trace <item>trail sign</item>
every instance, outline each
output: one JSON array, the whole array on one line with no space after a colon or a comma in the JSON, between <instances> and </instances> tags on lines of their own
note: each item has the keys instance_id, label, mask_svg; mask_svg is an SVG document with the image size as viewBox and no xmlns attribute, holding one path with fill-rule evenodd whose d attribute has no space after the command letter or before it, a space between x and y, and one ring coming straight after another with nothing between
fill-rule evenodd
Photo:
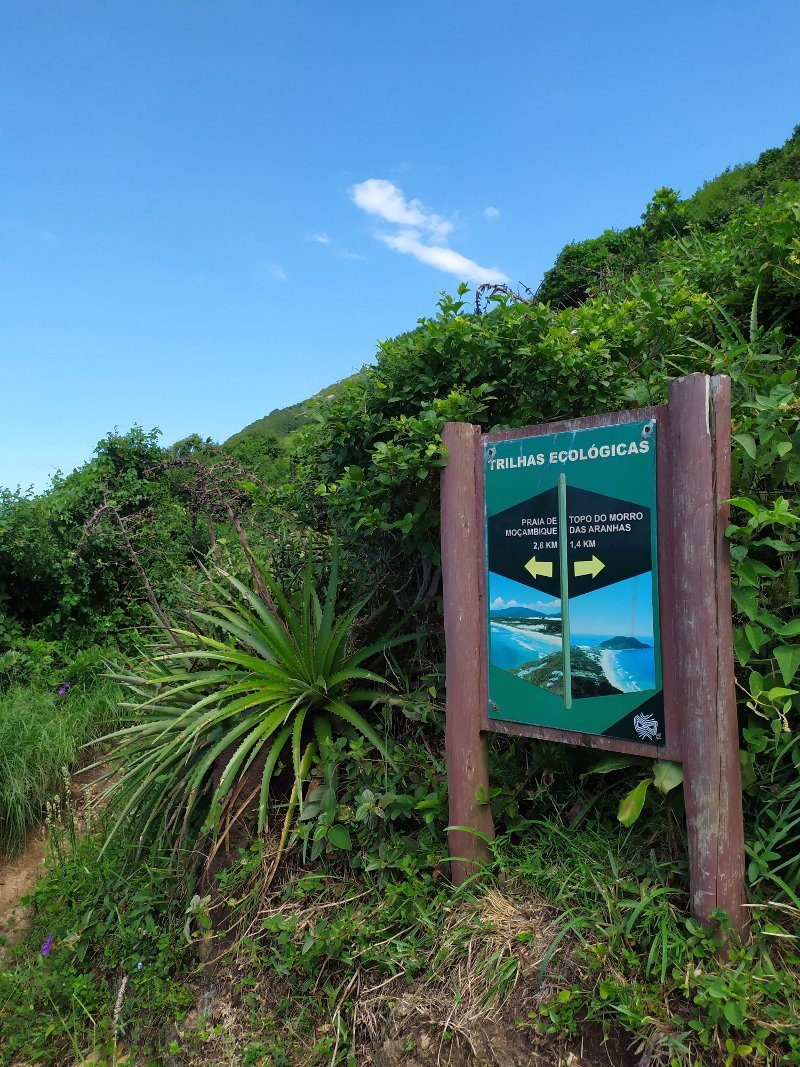
<instances>
[{"instance_id":1,"label":"trail sign","mask_svg":"<svg viewBox=\"0 0 800 1067\"><path fill-rule=\"evenodd\" d=\"M487 434L472 424L449 423L442 434L449 454L442 478L442 562L447 652L446 748L450 805L451 873L458 884L491 856L486 841L493 836L486 739L488 732L534 738L683 762L692 913L702 921L723 908L741 932L748 926L744 898L744 850L726 529L730 488L730 379L696 374L670 382L668 405Z\"/></svg>"},{"instance_id":2,"label":"trail sign","mask_svg":"<svg viewBox=\"0 0 800 1067\"><path fill-rule=\"evenodd\" d=\"M488 680L488 714L490 718L650 742L657 747L665 744L662 690L658 589L656 500L656 420L649 419L617 425L483 443L486 528Z\"/></svg>"}]
</instances>

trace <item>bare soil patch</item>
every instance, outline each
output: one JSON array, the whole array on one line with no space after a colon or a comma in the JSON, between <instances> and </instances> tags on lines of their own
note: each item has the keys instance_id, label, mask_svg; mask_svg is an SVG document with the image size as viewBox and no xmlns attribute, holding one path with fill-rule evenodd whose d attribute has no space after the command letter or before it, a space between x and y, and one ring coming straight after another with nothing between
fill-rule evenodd
<instances>
[{"instance_id":1,"label":"bare soil patch","mask_svg":"<svg viewBox=\"0 0 800 1067\"><path fill-rule=\"evenodd\" d=\"M7 947L17 943L24 937L27 927L26 910L21 903L22 898L33 890L43 871L44 847L44 837L42 827L38 826L30 830L24 848L20 855L12 859L0 860L0 937ZM0 945L0 955L4 951Z\"/></svg>"},{"instance_id":2,"label":"bare soil patch","mask_svg":"<svg viewBox=\"0 0 800 1067\"><path fill-rule=\"evenodd\" d=\"M23 850L15 857L0 856L0 963L3 957L5 948L9 948L23 940L29 924L27 910L21 903L24 896L33 891L44 872L44 848L47 837L46 823L42 823L29 830ZM74 770L70 785L70 801L77 828L82 832L88 810L97 807L97 796L102 790L102 784L97 781L103 773L103 766L86 771Z\"/></svg>"}]
</instances>

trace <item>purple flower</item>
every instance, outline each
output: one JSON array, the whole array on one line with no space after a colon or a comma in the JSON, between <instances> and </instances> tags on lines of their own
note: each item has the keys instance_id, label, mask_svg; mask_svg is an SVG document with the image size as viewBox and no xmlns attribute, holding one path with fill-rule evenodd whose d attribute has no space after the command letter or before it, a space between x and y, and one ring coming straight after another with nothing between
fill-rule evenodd
<instances>
[{"instance_id":1,"label":"purple flower","mask_svg":"<svg viewBox=\"0 0 800 1067\"><path fill-rule=\"evenodd\" d=\"M44 942L41 947L41 955L46 957L50 952L52 947L53 941L53 935L49 934Z\"/></svg>"},{"instance_id":2,"label":"purple flower","mask_svg":"<svg viewBox=\"0 0 800 1067\"><path fill-rule=\"evenodd\" d=\"M71 687L71 681L67 681L60 686L59 686L58 690L58 694L64 696Z\"/></svg>"},{"instance_id":3,"label":"purple flower","mask_svg":"<svg viewBox=\"0 0 800 1067\"><path fill-rule=\"evenodd\" d=\"M143 965L142 961L139 961L137 964L137 970L141 970Z\"/></svg>"}]
</instances>

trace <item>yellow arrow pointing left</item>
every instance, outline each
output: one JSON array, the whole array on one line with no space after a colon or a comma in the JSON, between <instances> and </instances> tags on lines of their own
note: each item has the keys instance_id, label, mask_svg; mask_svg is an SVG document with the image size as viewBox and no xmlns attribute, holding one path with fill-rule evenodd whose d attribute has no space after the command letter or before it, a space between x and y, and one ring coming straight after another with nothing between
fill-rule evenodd
<instances>
[{"instance_id":1,"label":"yellow arrow pointing left","mask_svg":"<svg viewBox=\"0 0 800 1067\"><path fill-rule=\"evenodd\" d=\"M552 562L537 561L535 556L525 564L525 568L531 575L534 579L540 576L552 577L553 571L553 566Z\"/></svg>"},{"instance_id":2,"label":"yellow arrow pointing left","mask_svg":"<svg viewBox=\"0 0 800 1067\"><path fill-rule=\"evenodd\" d=\"M574 573L576 577L583 576L590 576L594 579L605 566L594 554L590 560L574 562Z\"/></svg>"}]
</instances>

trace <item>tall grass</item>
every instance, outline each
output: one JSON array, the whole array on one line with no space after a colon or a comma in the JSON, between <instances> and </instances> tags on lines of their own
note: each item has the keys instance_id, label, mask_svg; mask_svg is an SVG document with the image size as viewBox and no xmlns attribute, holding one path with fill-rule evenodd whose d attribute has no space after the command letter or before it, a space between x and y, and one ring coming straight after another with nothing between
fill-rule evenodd
<instances>
[{"instance_id":1,"label":"tall grass","mask_svg":"<svg viewBox=\"0 0 800 1067\"><path fill-rule=\"evenodd\" d=\"M62 769L73 765L79 747L94 736L114 718L119 688L109 681L88 686L73 685L66 693L60 693L32 687L14 687L0 694L0 854L15 855L22 848L28 828L43 815L47 800L58 787Z\"/></svg>"}]
</instances>

